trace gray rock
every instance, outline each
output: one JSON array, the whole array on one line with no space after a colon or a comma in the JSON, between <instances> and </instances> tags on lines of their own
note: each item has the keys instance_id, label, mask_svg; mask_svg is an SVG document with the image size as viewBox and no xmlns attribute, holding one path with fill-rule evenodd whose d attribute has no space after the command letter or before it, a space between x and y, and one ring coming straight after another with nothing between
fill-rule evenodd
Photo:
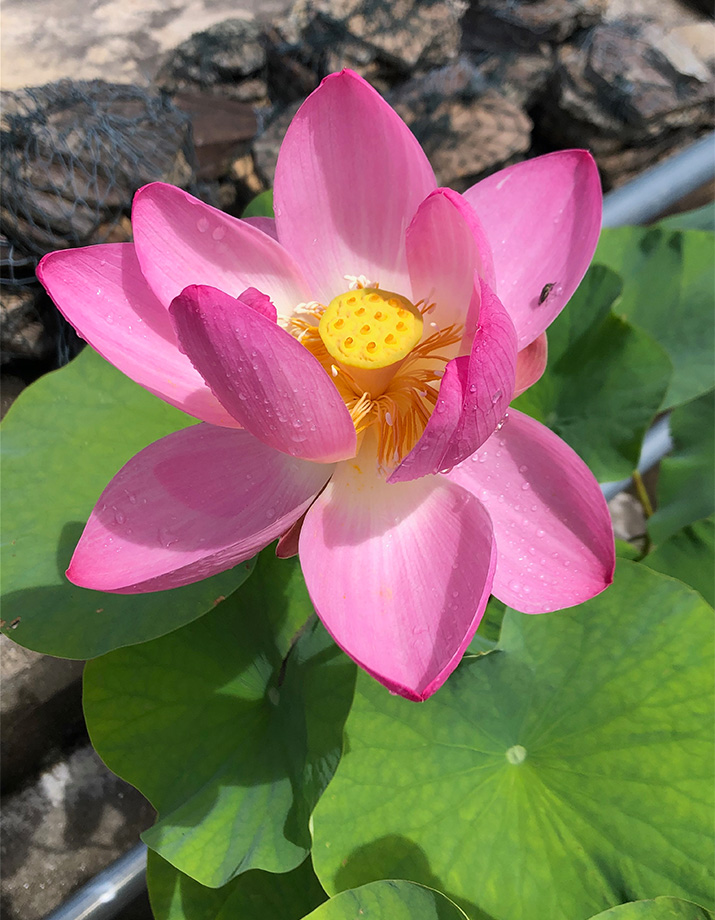
<instances>
[{"instance_id":1,"label":"gray rock","mask_svg":"<svg viewBox=\"0 0 715 920\"><path fill-rule=\"evenodd\" d=\"M161 180L179 185L189 184L193 175L190 119L164 98L133 86L93 81L79 84L68 80L2 95L3 108L0 126L0 147L3 159L2 188L2 229L10 244L38 258L50 250L101 241L129 208L135 190L150 181Z\"/></svg>"},{"instance_id":2,"label":"gray rock","mask_svg":"<svg viewBox=\"0 0 715 920\"><path fill-rule=\"evenodd\" d=\"M268 187L272 186L280 147L286 132L301 102L295 102L275 118L255 141L253 147L253 157L258 179Z\"/></svg>"},{"instance_id":3,"label":"gray rock","mask_svg":"<svg viewBox=\"0 0 715 920\"><path fill-rule=\"evenodd\" d=\"M483 52L474 56L475 66L487 85L499 91L514 103L525 108L529 108L538 103L546 90L556 62L555 53L549 45L543 44L534 50L521 52L509 51Z\"/></svg>"},{"instance_id":4,"label":"gray rock","mask_svg":"<svg viewBox=\"0 0 715 920\"><path fill-rule=\"evenodd\" d=\"M265 77L266 53L263 42L263 25L252 17L228 19L193 35L171 53L156 77L157 85L171 94L198 90L210 90L229 98L258 105L267 105L268 93Z\"/></svg>"},{"instance_id":5,"label":"gray rock","mask_svg":"<svg viewBox=\"0 0 715 920\"><path fill-rule=\"evenodd\" d=\"M606 0L511 0L507 4L501 0L476 0L471 5L462 22L464 48L468 50L495 50L536 49L542 42L561 43L577 30L594 24L599 21L604 10Z\"/></svg>"},{"instance_id":6,"label":"gray rock","mask_svg":"<svg viewBox=\"0 0 715 920\"><path fill-rule=\"evenodd\" d=\"M16 793L2 797L3 833L0 851L2 862L2 915L15 920L40 920L62 903L78 888L137 843L139 834L153 822L154 810L138 791L108 771L90 746L80 748L52 765Z\"/></svg>"},{"instance_id":7,"label":"gray rock","mask_svg":"<svg viewBox=\"0 0 715 920\"><path fill-rule=\"evenodd\" d=\"M642 21L623 21L599 25L577 43L565 45L560 49L551 92L544 106L543 127L554 144L564 146L578 144L590 147L596 155L607 186L617 184L713 127L713 86L693 62L693 49L683 48L680 57L673 48L674 38L669 35L665 48L659 46L658 37L667 38L661 29Z\"/></svg>"},{"instance_id":8,"label":"gray rock","mask_svg":"<svg viewBox=\"0 0 715 920\"><path fill-rule=\"evenodd\" d=\"M309 44L330 46L330 66L336 66L341 59L359 69L376 60L390 66L403 75L448 63L458 56L461 37L460 19L467 5L460 0L396 0L388 4L380 0L298 0L292 11L301 31L303 40Z\"/></svg>"},{"instance_id":9,"label":"gray rock","mask_svg":"<svg viewBox=\"0 0 715 920\"><path fill-rule=\"evenodd\" d=\"M391 95L391 102L415 134L430 159L440 184L463 191L479 179L523 157L531 145L532 122L523 109L494 89L487 88L484 76L464 58L457 63L408 81Z\"/></svg>"}]
</instances>

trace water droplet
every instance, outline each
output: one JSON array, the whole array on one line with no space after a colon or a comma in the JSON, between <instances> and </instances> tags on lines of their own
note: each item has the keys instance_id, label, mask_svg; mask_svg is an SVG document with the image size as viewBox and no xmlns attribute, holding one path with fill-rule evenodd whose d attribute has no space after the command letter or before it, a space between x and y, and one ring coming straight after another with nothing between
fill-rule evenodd
<instances>
[{"instance_id":1,"label":"water droplet","mask_svg":"<svg viewBox=\"0 0 715 920\"><path fill-rule=\"evenodd\" d=\"M476 384L472 383L469 387L469 391L472 393L476 392L477 388Z\"/></svg>"},{"instance_id":2,"label":"water droplet","mask_svg":"<svg viewBox=\"0 0 715 920\"><path fill-rule=\"evenodd\" d=\"M116 509L114 517L115 521L118 525L122 525L126 521L126 517L122 511Z\"/></svg>"},{"instance_id":3,"label":"water droplet","mask_svg":"<svg viewBox=\"0 0 715 920\"><path fill-rule=\"evenodd\" d=\"M208 230L209 226L209 221L204 216L197 221L197 228L200 233L204 233Z\"/></svg>"},{"instance_id":4,"label":"water droplet","mask_svg":"<svg viewBox=\"0 0 715 920\"><path fill-rule=\"evenodd\" d=\"M517 593L521 592L521 587L520 583L516 581L512 581L509 585L509 588L513 591Z\"/></svg>"},{"instance_id":5,"label":"water droplet","mask_svg":"<svg viewBox=\"0 0 715 920\"><path fill-rule=\"evenodd\" d=\"M522 465L520 466L519 467L519 472L522 473L522 474L527 472L528 471L528 467L526 465Z\"/></svg>"},{"instance_id":6,"label":"water droplet","mask_svg":"<svg viewBox=\"0 0 715 920\"><path fill-rule=\"evenodd\" d=\"M502 395L502 390L500 389L493 394L491 398L492 404L496 404L498 402Z\"/></svg>"},{"instance_id":7,"label":"water droplet","mask_svg":"<svg viewBox=\"0 0 715 920\"><path fill-rule=\"evenodd\" d=\"M536 532L536 536L538 537L542 537L545 535L545 531L542 529L538 529Z\"/></svg>"},{"instance_id":8,"label":"water droplet","mask_svg":"<svg viewBox=\"0 0 715 920\"><path fill-rule=\"evenodd\" d=\"M223 226L217 226L212 232L212 238L217 241L221 240L225 235L226 231Z\"/></svg>"},{"instance_id":9,"label":"water droplet","mask_svg":"<svg viewBox=\"0 0 715 920\"><path fill-rule=\"evenodd\" d=\"M266 510L266 517L270 520L271 520L276 517L276 512L274 508L271 507Z\"/></svg>"},{"instance_id":10,"label":"water droplet","mask_svg":"<svg viewBox=\"0 0 715 920\"><path fill-rule=\"evenodd\" d=\"M498 497L498 502L500 503L504 503L505 499L505 496L502 494L501 493Z\"/></svg>"},{"instance_id":11,"label":"water droplet","mask_svg":"<svg viewBox=\"0 0 715 920\"><path fill-rule=\"evenodd\" d=\"M531 487L530 483L526 482L524 482L521 486L521 490L525 491L529 490Z\"/></svg>"},{"instance_id":12,"label":"water droplet","mask_svg":"<svg viewBox=\"0 0 715 920\"><path fill-rule=\"evenodd\" d=\"M113 314L107 314L105 318L107 323L109 324L113 324L114 322L114 318Z\"/></svg>"}]
</instances>

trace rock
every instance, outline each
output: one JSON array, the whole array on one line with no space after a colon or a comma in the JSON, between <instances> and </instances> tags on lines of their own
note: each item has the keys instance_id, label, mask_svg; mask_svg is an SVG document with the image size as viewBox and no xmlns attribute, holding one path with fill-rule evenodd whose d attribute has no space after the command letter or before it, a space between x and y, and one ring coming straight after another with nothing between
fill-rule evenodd
<instances>
[{"instance_id":1,"label":"rock","mask_svg":"<svg viewBox=\"0 0 715 920\"><path fill-rule=\"evenodd\" d=\"M541 128L556 146L584 145L592 149L597 158L607 187L622 182L630 174L646 168L687 141L691 142L713 126L713 82L700 79L691 49L683 47L681 55L673 50L674 36L669 36L664 48L659 41L667 36L654 25L638 21L623 21L618 23L605 23L595 28L578 43L564 45L560 50L550 94L545 104Z\"/></svg>"},{"instance_id":2,"label":"rock","mask_svg":"<svg viewBox=\"0 0 715 920\"><path fill-rule=\"evenodd\" d=\"M538 103L543 95L554 69L556 60L554 51L547 44L542 44L534 51L515 52L511 51L482 52L473 56L475 66L487 85L499 91L511 101L524 108L529 108Z\"/></svg>"},{"instance_id":3,"label":"rock","mask_svg":"<svg viewBox=\"0 0 715 920\"><path fill-rule=\"evenodd\" d=\"M459 21L466 8L462 0L394 0L390 4L379 0L298 0L292 10L305 43L330 50L330 67L334 66L344 57L362 67L376 61L385 63L403 75L448 63L458 56L461 37Z\"/></svg>"},{"instance_id":4,"label":"rock","mask_svg":"<svg viewBox=\"0 0 715 920\"><path fill-rule=\"evenodd\" d=\"M210 180L224 176L237 156L247 154L257 130L257 120L252 107L245 103L200 92L185 92L174 96L174 103L182 111L187 113L191 120L196 163L196 180Z\"/></svg>"},{"instance_id":5,"label":"rock","mask_svg":"<svg viewBox=\"0 0 715 920\"><path fill-rule=\"evenodd\" d=\"M3 690L0 700L0 712L3 728L3 743L1 751L1 773L3 794L37 770L40 762L70 739L82 735L84 724L81 701L81 679L83 662L65 660L39 654L15 644L6 635L0 635L0 672Z\"/></svg>"},{"instance_id":6,"label":"rock","mask_svg":"<svg viewBox=\"0 0 715 920\"><path fill-rule=\"evenodd\" d=\"M2 374L0 381L0 419L4 418L13 403L25 387L25 381L18 377L8 374Z\"/></svg>"},{"instance_id":7,"label":"rock","mask_svg":"<svg viewBox=\"0 0 715 920\"><path fill-rule=\"evenodd\" d=\"M227 98L257 105L268 105L268 93L265 77L266 53L263 42L263 25L252 17L227 19L191 36L171 53L156 77L156 84L171 95L182 92L200 90L210 91Z\"/></svg>"},{"instance_id":8,"label":"rock","mask_svg":"<svg viewBox=\"0 0 715 920\"><path fill-rule=\"evenodd\" d=\"M139 833L152 823L154 810L138 791L109 772L91 747L84 745L56 762L18 791L2 798L3 823L2 854L3 876L3 915L21 920L40 920L66 900L73 892L138 842Z\"/></svg>"},{"instance_id":9,"label":"rock","mask_svg":"<svg viewBox=\"0 0 715 920\"><path fill-rule=\"evenodd\" d=\"M14 93L3 93L3 110L0 125L0 146L3 158L2 190L3 204L2 215L3 232L10 244L37 258L51 250L102 241L102 233L117 223L129 208L135 189L155 179L186 186L193 177L190 119L165 98L130 85L110 84L99 80L86 83L63 81Z\"/></svg>"},{"instance_id":10,"label":"rock","mask_svg":"<svg viewBox=\"0 0 715 920\"><path fill-rule=\"evenodd\" d=\"M253 147L253 156L257 178L267 187L272 187L279 150L288 127L299 107L302 102L296 102L275 118L255 141Z\"/></svg>"},{"instance_id":11,"label":"rock","mask_svg":"<svg viewBox=\"0 0 715 920\"><path fill-rule=\"evenodd\" d=\"M600 20L605 6L605 0L511 0L507 4L501 0L474 0L462 21L463 45L467 50L497 50L536 49L542 42L561 43L577 30L594 24Z\"/></svg>"},{"instance_id":12,"label":"rock","mask_svg":"<svg viewBox=\"0 0 715 920\"><path fill-rule=\"evenodd\" d=\"M5 284L0 286L0 364L5 365L18 358L44 361L53 353L55 346L52 335L46 326L42 312L38 308L38 289L36 285L17 286Z\"/></svg>"},{"instance_id":13,"label":"rock","mask_svg":"<svg viewBox=\"0 0 715 920\"><path fill-rule=\"evenodd\" d=\"M457 63L409 81L393 93L390 101L415 134L430 159L440 184L463 191L479 179L521 158L530 148L532 123L525 111L494 89L486 88L483 75L463 58Z\"/></svg>"}]
</instances>

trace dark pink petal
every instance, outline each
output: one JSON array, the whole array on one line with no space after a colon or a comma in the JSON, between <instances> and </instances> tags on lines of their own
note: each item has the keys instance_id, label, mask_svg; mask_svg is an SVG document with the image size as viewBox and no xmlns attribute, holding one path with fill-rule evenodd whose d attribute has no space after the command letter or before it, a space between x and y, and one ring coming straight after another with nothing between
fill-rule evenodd
<instances>
[{"instance_id":1,"label":"dark pink petal","mask_svg":"<svg viewBox=\"0 0 715 920\"><path fill-rule=\"evenodd\" d=\"M293 456L324 463L353 456L356 449L356 432L351 417L332 380L312 354L285 330L264 316L223 292L211 287L194 285L187 288L172 303L170 312L175 322L181 346L216 395L243 427L264 443Z\"/></svg>"},{"instance_id":2,"label":"dark pink petal","mask_svg":"<svg viewBox=\"0 0 715 920\"><path fill-rule=\"evenodd\" d=\"M485 504L492 518L499 556L492 592L506 604L525 613L541 613L579 604L598 594L611 583L615 564L613 531L607 505L593 474L571 448L546 427L518 411L510 409L506 423L479 451L447 474L450 480L468 489Z\"/></svg>"},{"instance_id":3,"label":"dark pink petal","mask_svg":"<svg viewBox=\"0 0 715 920\"><path fill-rule=\"evenodd\" d=\"M513 398L517 397L540 379L543 374L547 364L548 346L546 333L541 333L537 338L517 354L515 389Z\"/></svg>"},{"instance_id":4,"label":"dark pink petal","mask_svg":"<svg viewBox=\"0 0 715 920\"><path fill-rule=\"evenodd\" d=\"M300 559L309 593L320 618L337 643L363 668L394 692L413 700L424 700L436 691L456 666L479 624L489 595L494 565L494 547L490 520L481 503L440 476L389 486L375 468L375 460L359 458L339 465L332 480L307 512L300 537Z\"/></svg>"},{"instance_id":5,"label":"dark pink petal","mask_svg":"<svg viewBox=\"0 0 715 920\"><path fill-rule=\"evenodd\" d=\"M590 154L582 150L570 150L549 154L511 166L481 181L464 193L464 197L474 208L482 223L492 247L497 283L496 291L511 316L517 331L519 348L524 348L546 329L573 294L591 261L600 232L602 199L598 170ZM547 285L553 285L544 300L543 293Z\"/></svg>"},{"instance_id":6,"label":"dark pink petal","mask_svg":"<svg viewBox=\"0 0 715 920\"><path fill-rule=\"evenodd\" d=\"M277 309L268 296L259 291L255 288L251 287L242 292L237 299L243 304L253 309L273 322L277 322Z\"/></svg>"},{"instance_id":7,"label":"dark pink petal","mask_svg":"<svg viewBox=\"0 0 715 920\"><path fill-rule=\"evenodd\" d=\"M425 337L452 325L466 325L470 320L473 334L476 324L479 305L477 301L470 317L470 306L475 288L474 277L481 263L473 231L446 189L436 189L421 203L406 233L406 249L413 301L435 305L425 316Z\"/></svg>"},{"instance_id":8,"label":"dark pink petal","mask_svg":"<svg viewBox=\"0 0 715 920\"><path fill-rule=\"evenodd\" d=\"M299 540L300 534L304 520L304 516L301 516L279 539L275 550L277 558L291 558L297 555L299 550Z\"/></svg>"},{"instance_id":9,"label":"dark pink petal","mask_svg":"<svg viewBox=\"0 0 715 920\"><path fill-rule=\"evenodd\" d=\"M144 275L157 296L167 307L184 288L193 284L212 285L235 297L248 287L255 287L269 296L282 316L290 316L297 304L311 299L303 275L293 259L272 237L246 220L236 219L207 205L180 189L161 183L153 183L140 189L133 200L132 219L137 255Z\"/></svg>"},{"instance_id":10,"label":"dark pink petal","mask_svg":"<svg viewBox=\"0 0 715 920\"><path fill-rule=\"evenodd\" d=\"M195 417L221 426L236 427L237 423L213 395L203 379L179 348L173 325L166 309L156 298L143 277L132 243L103 245L54 252L44 257L37 269L38 276L60 311L79 333L99 354L148 391Z\"/></svg>"},{"instance_id":11,"label":"dark pink petal","mask_svg":"<svg viewBox=\"0 0 715 920\"><path fill-rule=\"evenodd\" d=\"M120 470L100 497L76 549L67 573L69 580L82 587L117 593L139 593L168 589L201 580L248 559L279 536L302 515L331 474L333 467L305 462L274 451L245 432L200 424L177 432L149 445Z\"/></svg>"},{"instance_id":12,"label":"dark pink petal","mask_svg":"<svg viewBox=\"0 0 715 920\"><path fill-rule=\"evenodd\" d=\"M254 217L242 218L245 222L267 234L275 240L278 241L277 232L274 218L262 216L256 216Z\"/></svg>"},{"instance_id":13,"label":"dark pink petal","mask_svg":"<svg viewBox=\"0 0 715 920\"><path fill-rule=\"evenodd\" d=\"M315 298L326 304L349 287L344 275L364 275L383 289L405 294L408 284L403 235L420 202L437 186L432 170L417 140L388 104L358 74L345 70L327 77L299 109L287 132L280 151L275 176L274 203L279 240L299 262L312 285Z\"/></svg>"},{"instance_id":14,"label":"dark pink petal","mask_svg":"<svg viewBox=\"0 0 715 920\"><path fill-rule=\"evenodd\" d=\"M481 279L485 280L492 290L496 290L496 277L493 258L490 243L485 230L476 212L463 196L451 189L445 188L440 190L445 197L449 200L458 211L471 230L477 249L477 271Z\"/></svg>"},{"instance_id":15,"label":"dark pink petal","mask_svg":"<svg viewBox=\"0 0 715 920\"><path fill-rule=\"evenodd\" d=\"M440 388L438 401L421 438L389 478L390 483L410 480L450 468L468 457L490 437L505 414L513 393L517 355L515 334L512 322L496 296L482 280L479 325L473 339L470 357L461 356L448 363Z\"/></svg>"}]
</instances>

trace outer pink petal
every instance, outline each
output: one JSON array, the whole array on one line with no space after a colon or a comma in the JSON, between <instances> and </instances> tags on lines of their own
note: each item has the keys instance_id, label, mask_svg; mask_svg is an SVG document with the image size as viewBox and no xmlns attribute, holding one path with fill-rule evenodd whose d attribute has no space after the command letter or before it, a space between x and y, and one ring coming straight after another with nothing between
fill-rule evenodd
<instances>
[{"instance_id":1,"label":"outer pink petal","mask_svg":"<svg viewBox=\"0 0 715 920\"><path fill-rule=\"evenodd\" d=\"M479 307L478 301L473 311L475 315L470 318L470 306L475 288L474 275L481 263L477 245L472 230L459 209L454 203L448 190L438 188L421 203L406 233L406 250L413 300L435 305L425 316L425 336L454 324L466 325L469 317L474 331Z\"/></svg>"},{"instance_id":2,"label":"outer pink petal","mask_svg":"<svg viewBox=\"0 0 715 920\"><path fill-rule=\"evenodd\" d=\"M290 334L268 318L221 291L207 286L190 286L173 301L170 312L175 322L181 346L217 396L239 422L258 439L276 449L296 457L325 463L353 456L356 450L356 431L349 413L331 379L316 359Z\"/></svg>"},{"instance_id":3,"label":"outer pink petal","mask_svg":"<svg viewBox=\"0 0 715 920\"><path fill-rule=\"evenodd\" d=\"M512 322L496 296L482 280L480 322L472 343L471 355L456 358L447 365L440 389L438 401L420 440L389 478L390 483L410 480L450 468L471 455L490 437L505 414L513 393L517 355L515 331Z\"/></svg>"},{"instance_id":4,"label":"outer pink petal","mask_svg":"<svg viewBox=\"0 0 715 920\"><path fill-rule=\"evenodd\" d=\"M549 154L511 166L481 181L463 194L477 212L491 243L497 280L497 292L514 321L520 349L532 342L555 318L574 292L589 265L596 247L601 225L602 194L597 168L590 154L582 149ZM539 304L545 285L553 285L545 300Z\"/></svg>"},{"instance_id":5,"label":"outer pink petal","mask_svg":"<svg viewBox=\"0 0 715 920\"><path fill-rule=\"evenodd\" d=\"M175 332L168 313L149 288L141 272L133 245L127 243L102 245L54 252L44 257L37 269L38 276L61 312L87 342L107 360L150 392L191 415L218 425L236 427L236 422L217 400L187 357L180 352Z\"/></svg>"},{"instance_id":6,"label":"outer pink petal","mask_svg":"<svg viewBox=\"0 0 715 920\"><path fill-rule=\"evenodd\" d=\"M116 593L140 593L176 587L209 577L249 558L281 534L301 516L331 474L333 468L291 458L260 443L247 432L199 425L172 434L145 448L123 467L103 492L87 524L68 569L68 578L78 586Z\"/></svg>"},{"instance_id":7,"label":"outer pink petal","mask_svg":"<svg viewBox=\"0 0 715 920\"><path fill-rule=\"evenodd\" d=\"M494 568L494 546L490 520L481 503L440 476L391 486L374 470L374 460L340 463L332 480L307 512L300 537L299 552L306 583L316 610L336 642L361 666L392 691L413 700L424 700L437 690L458 663L478 625L488 599Z\"/></svg>"},{"instance_id":8,"label":"outer pink petal","mask_svg":"<svg viewBox=\"0 0 715 920\"><path fill-rule=\"evenodd\" d=\"M548 352L548 346L546 333L541 333L533 342L518 352L517 356L514 398L524 392L541 378L546 367Z\"/></svg>"},{"instance_id":9,"label":"outer pink petal","mask_svg":"<svg viewBox=\"0 0 715 920\"><path fill-rule=\"evenodd\" d=\"M154 183L141 188L134 198L132 218L137 254L145 277L159 299L167 306L186 287L192 284L212 285L236 297L248 287L255 287L269 296L281 315L291 315L295 306L310 299L308 288L300 270L290 255L274 239L247 220L236 219L207 205L180 189L161 183Z\"/></svg>"},{"instance_id":10,"label":"outer pink petal","mask_svg":"<svg viewBox=\"0 0 715 920\"><path fill-rule=\"evenodd\" d=\"M404 233L420 202L437 186L432 170L417 140L388 104L359 75L346 70L326 77L298 111L287 132L278 159L275 177L274 204L279 239L300 263L313 286L315 297L325 303L348 288L344 275L364 275L384 289L407 293L407 271L404 248Z\"/></svg>"},{"instance_id":11,"label":"outer pink petal","mask_svg":"<svg viewBox=\"0 0 715 920\"><path fill-rule=\"evenodd\" d=\"M262 216L253 216L255 217L242 218L245 222L265 233L278 242L277 232L274 218Z\"/></svg>"},{"instance_id":12,"label":"outer pink petal","mask_svg":"<svg viewBox=\"0 0 715 920\"><path fill-rule=\"evenodd\" d=\"M613 531L606 502L592 473L574 451L547 428L524 414L511 409L505 426L491 438L478 453L452 470L448 479L468 489L486 504L493 522L499 552L493 592L503 602L525 613L540 613L576 605L598 594L611 583L615 564Z\"/></svg>"}]
</instances>

